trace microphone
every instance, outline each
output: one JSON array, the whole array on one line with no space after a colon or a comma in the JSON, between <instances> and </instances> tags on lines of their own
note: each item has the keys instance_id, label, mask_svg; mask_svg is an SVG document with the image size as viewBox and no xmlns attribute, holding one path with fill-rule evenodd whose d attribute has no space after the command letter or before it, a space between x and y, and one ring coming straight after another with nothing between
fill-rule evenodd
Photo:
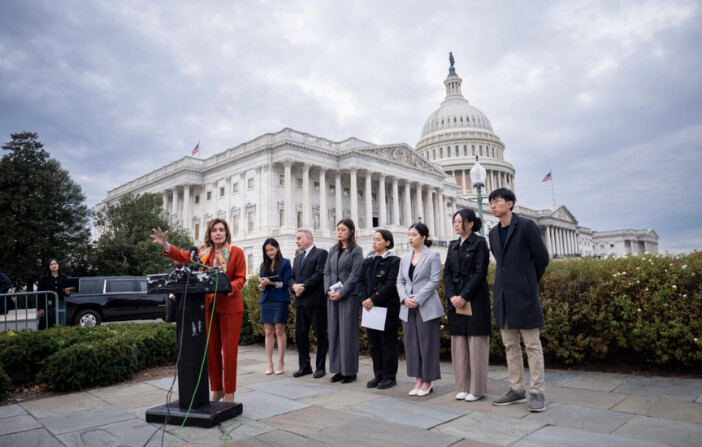
<instances>
[{"instance_id":1,"label":"microphone","mask_svg":"<svg viewBox=\"0 0 702 447\"><path fill-rule=\"evenodd\" d=\"M190 260L193 262L200 262L200 258L197 255L198 247L194 246L193 245L190 249Z\"/></svg>"}]
</instances>

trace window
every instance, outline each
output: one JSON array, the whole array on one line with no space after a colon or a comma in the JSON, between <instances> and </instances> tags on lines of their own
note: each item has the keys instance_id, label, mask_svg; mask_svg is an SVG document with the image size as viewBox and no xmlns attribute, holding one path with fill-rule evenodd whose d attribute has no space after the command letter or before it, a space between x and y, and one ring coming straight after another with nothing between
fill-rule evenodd
<instances>
[{"instance_id":1,"label":"window","mask_svg":"<svg viewBox=\"0 0 702 447\"><path fill-rule=\"evenodd\" d=\"M296 185L298 189L302 189L303 185L303 179L301 178L296 178Z\"/></svg>"},{"instance_id":2,"label":"window","mask_svg":"<svg viewBox=\"0 0 702 447\"><path fill-rule=\"evenodd\" d=\"M253 232L255 228L255 211L253 210L247 213L248 226L248 230L249 232Z\"/></svg>"},{"instance_id":3,"label":"window","mask_svg":"<svg viewBox=\"0 0 702 447\"><path fill-rule=\"evenodd\" d=\"M377 202L377 193L372 193L371 196L373 202Z\"/></svg>"},{"instance_id":4,"label":"window","mask_svg":"<svg viewBox=\"0 0 702 447\"><path fill-rule=\"evenodd\" d=\"M320 229L320 216L317 212L313 217L314 221L314 229L316 230Z\"/></svg>"},{"instance_id":5,"label":"window","mask_svg":"<svg viewBox=\"0 0 702 447\"><path fill-rule=\"evenodd\" d=\"M253 178L249 178L247 181L247 188L249 189L253 189L254 187L254 180Z\"/></svg>"},{"instance_id":6,"label":"window","mask_svg":"<svg viewBox=\"0 0 702 447\"><path fill-rule=\"evenodd\" d=\"M473 156L475 156L475 145L472 145L471 154Z\"/></svg>"},{"instance_id":7,"label":"window","mask_svg":"<svg viewBox=\"0 0 702 447\"><path fill-rule=\"evenodd\" d=\"M437 150L433 149L432 154L432 160L435 160L436 158L436 151Z\"/></svg>"},{"instance_id":8,"label":"window","mask_svg":"<svg viewBox=\"0 0 702 447\"><path fill-rule=\"evenodd\" d=\"M232 220L231 231L234 235L239 233L239 215L237 215L232 218Z\"/></svg>"},{"instance_id":9,"label":"window","mask_svg":"<svg viewBox=\"0 0 702 447\"><path fill-rule=\"evenodd\" d=\"M333 184L328 184L328 188L329 194L335 194L336 192L335 185Z\"/></svg>"},{"instance_id":10,"label":"window","mask_svg":"<svg viewBox=\"0 0 702 447\"><path fill-rule=\"evenodd\" d=\"M122 293L135 292L135 285L133 280L106 280L105 293Z\"/></svg>"},{"instance_id":11,"label":"window","mask_svg":"<svg viewBox=\"0 0 702 447\"><path fill-rule=\"evenodd\" d=\"M443 148L440 148L439 151L439 158L443 158Z\"/></svg>"},{"instance_id":12,"label":"window","mask_svg":"<svg viewBox=\"0 0 702 447\"><path fill-rule=\"evenodd\" d=\"M454 123L458 122L457 121L455 115L453 119Z\"/></svg>"},{"instance_id":13,"label":"window","mask_svg":"<svg viewBox=\"0 0 702 447\"><path fill-rule=\"evenodd\" d=\"M464 148L464 156L467 156L468 155L467 146L468 145L464 145L463 150Z\"/></svg>"},{"instance_id":14,"label":"window","mask_svg":"<svg viewBox=\"0 0 702 447\"><path fill-rule=\"evenodd\" d=\"M247 257L247 273L250 274L254 273L254 258L253 254L248 254Z\"/></svg>"},{"instance_id":15,"label":"window","mask_svg":"<svg viewBox=\"0 0 702 447\"><path fill-rule=\"evenodd\" d=\"M320 190L320 183L318 181L314 181L316 182L313 182L313 189L315 192L319 192Z\"/></svg>"},{"instance_id":16,"label":"window","mask_svg":"<svg viewBox=\"0 0 702 447\"><path fill-rule=\"evenodd\" d=\"M349 197L350 195L350 193L349 188L344 187L343 190L343 196L345 197Z\"/></svg>"},{"instance_id":17,"label":"window","mask_svg":"<svg viewBox=\"0 0 702 447\"><path fill-rule=\"evenodd\" d=\"M279 177L279 184L280 186L284 186L285 184L285 178L284 174L280 174Z\"/></svg>"},{"instance_id":18,"label":"window","mask_svg":"<svg viewBox=\"0 0 702 447\"><path fill-rule=\"evenodd\" d=\"M449 145L447 148L447 157L449 157L450 159L451 155L451 148Z\"/></svg>"},{"instance_id":19,"label":"window","mask_svg":"<svg viewBox=\"0 0 702 447\"><path fill-rule=\"evenodd\" d=\"M280 209L279 212L279 226L281 226L281 228L284 224L284 209Z\"/></svg>"},{"instance_id":20,"label":"window","mask_svg":"<svg viewBox=\"0 0 702 447\"><path fill-rule=\"evenodd\" d=\"M223 197L225 193L225 189L224 187L220 187L219 190L219 197Z\"/></svg>"},{"instance_id":21,"label":"window","mask_svg":"<svg viewBox=\"0 0 702 447\"><path fill-rule=\"evenodd\" d=\"M302 213L303 212L299 211L297 213L297 228L301 228L302 226Z\"/></svg>"},{"instance_id":22,"label":"window","mask_svg":"<svg viewBox=\"0 0 702 447\"><path fill-rule=\"evenodd\" d=\"M482 145L479 145L479 155L482 156L483 156L483 150Z\"/></svg>"},{"instance_id":23,"label":"window","mask_svg":"<svg viewBox=\"0 0 702 447\"><path fill-rule=\"evenodd\" d=\"M194 202L196 205L200 203L200 195L195 195L194 200Z\"/></svg>"},{"instance_id":24,"label":"window","mask_svg":"<svg viewBox=\"0 0 702 447\"><path fill-rule=\"evenodd\" d=\"M363 190L358 190L357 193L357 198L359 199L363 199L364 195L364 194Z\"/></svg>"},{"instance_id":25,"label":"window","mask_svg":"<svg viewBox=\"0 0 702 447\"><path fill-rule=\"evenodd\" d=\"M207 191L206 196L206 198L209 202L212 198L212 193L211 191Z\"/></svg>"},{"instance_id":26,"label":"window","mask_svg":"<svg viewBox=\"0 0 702 447\"><path fill-rule=\"evenodd\" d=\"M236 194L237 193L239 192L239 183L237 182L233 184L232 188L232 192Z\"/></svg>"},{"instance_id":27,"label":"window","mask_svg":"<svg viewBox=\"0 0 702 447\"><path fill-rule=\"evenodd\" d=\"M195 224L194 229L194 236L195 240L199 240L200 239L199 235L200 231L200 226L199 224Z\"/></svg>"}]
</instances>

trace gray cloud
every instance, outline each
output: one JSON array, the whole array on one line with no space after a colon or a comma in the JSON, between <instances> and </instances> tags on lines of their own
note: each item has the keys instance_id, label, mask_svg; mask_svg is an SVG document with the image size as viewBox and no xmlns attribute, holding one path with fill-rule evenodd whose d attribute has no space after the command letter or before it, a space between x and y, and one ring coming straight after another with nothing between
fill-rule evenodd
<instances>
[{"instance_id":1,"label":"gray cloud","mask_svg":"<svg viewBox=\"0 0 702 447\"><path fill-rule=\"evenodd\" d=\"M533 208L551 205L551 185L540 180L552 168L558 202L567 205L583 225L602 230L627 227L657 229L663 250L700 248L702 210L691 193L700 190L702 106L699 1L649 2L503 2L499 3L395 1L383 2L274 1L60 2L31 0L22 2L0 2L0 133L36 130L48 149L83 187L91 206L103 199L109 189L188 154L199 139L203 157L287 126L335 140L354 136L379 143L417 143L425 118L443 101L448 51L453 50L465 96L491 119L495 131L507 145L506 156L517 168L517 194L521 203Z\"/></svg>"}]
</instances>

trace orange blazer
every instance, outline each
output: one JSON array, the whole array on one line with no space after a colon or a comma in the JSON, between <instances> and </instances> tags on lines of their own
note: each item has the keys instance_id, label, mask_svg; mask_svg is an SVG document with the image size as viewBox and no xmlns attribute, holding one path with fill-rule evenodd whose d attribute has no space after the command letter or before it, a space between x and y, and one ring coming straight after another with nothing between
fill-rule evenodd
<instances>
[{"instance_id":1,"label":"orange blazer","mask_svg":"<svg viewBox=\"0 0 702 447\"><path fill-rule=\"evenodd\" d=\"M218 292L215 303L215 312L220 313L243 313L244 309L241 291L246 281L246 265L243 251L237 246L229 245L230 257L227 265L226 274L231 281L232 291L227 294ZM185 264L190 264L190 251L183 251L172 245L169 252L164 251L164 255L178 262ZM214 256L207 254L203 260L203 264L211 266L213 265ZM206 294L206 308L211 309L214 294ZM198 256L206 246L204 245L198 249Z\"/></svg>"}]
</instances>

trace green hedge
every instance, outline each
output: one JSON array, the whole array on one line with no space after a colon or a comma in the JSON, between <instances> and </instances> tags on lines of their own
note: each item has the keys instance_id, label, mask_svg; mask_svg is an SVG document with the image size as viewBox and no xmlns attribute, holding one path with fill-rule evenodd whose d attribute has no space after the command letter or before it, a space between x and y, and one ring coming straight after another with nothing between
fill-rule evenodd
<instances>
[{"instance_id":1,"label":"green hedge","mask_svg":"<svg viewBox=\"0 0 702 447\"><path fill-rule=\"evenodd\" d=\"M0 363L0 399L3 399L13 388L11 379L10 378L5 371L4 367L2 363Z\"/></svg>"},{"instance_id":2,"label":"green hedge","mask_svg":"<svg viewBox=\"0 0 702 447\"><path fill-rule=\"evenodd\" d=\"M132 323L91 328L73 327L53 327L44 331L9 331L0 335L0 364L4 365L13 387L42 383L57 391L71 391L87 387L113 384L130 378L137 372L151 367L173 363L176 358L177 345L175 325L163 323L136 324Z\"/></svg>"},{"instance_id":3,"label":"green hedge","mask_svg":"<svg viewBox=\"0 0 702 447\"><path fill-rule=\"evenodd\" d=\"M693 368L702 365L702 253L683 256L650 255L611 259L587 259L557 260L550 263L540 285L540 291L546 324L541 333L545 359L551 366L587 365L593 362L611 362L644 369L653 365L665 368ZM260 312L258 302L260 295L257 277L251 275L243 291L251 339L260 341L263 337L263 326L259 322ZM504 363L504 347L493 317L493 329L490 341L490 363ZM450 339L446 317L442 317L441 354L443 359L450 360ZM295 309L293 296L286 333L290 342L294 340ZM494 280L495 264L491 264L488 271L488 282L491 290ZM361 352L367 352L366 330L361 330ZM437 289L445 307L446 301L443 283ZM404 352L401 330L399 336L400 352Z\"/></svg>"}]
</instances>

